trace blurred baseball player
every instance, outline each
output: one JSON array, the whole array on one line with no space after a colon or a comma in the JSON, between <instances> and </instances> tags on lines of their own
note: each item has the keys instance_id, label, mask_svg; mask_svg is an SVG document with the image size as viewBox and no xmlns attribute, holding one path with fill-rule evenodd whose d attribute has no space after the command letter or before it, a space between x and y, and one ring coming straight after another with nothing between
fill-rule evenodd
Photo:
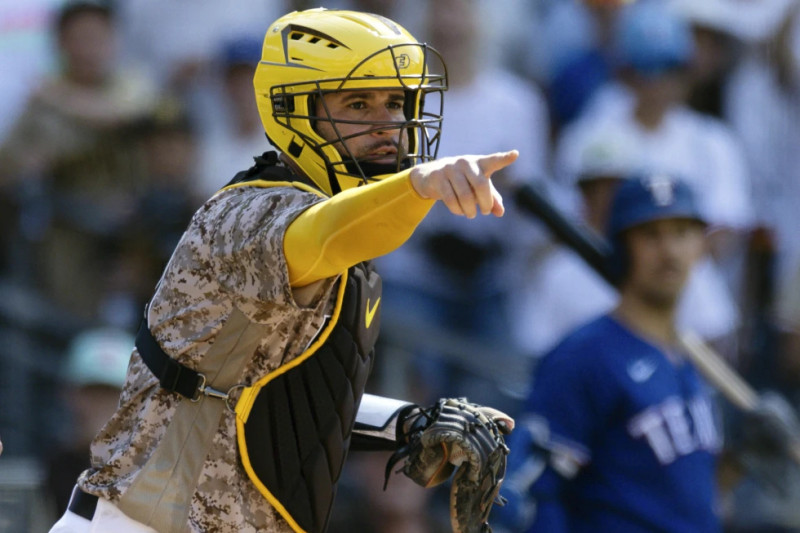
<instances>
[{"instance_id":1,"label":"blurred baseball player","mask_svg":"<svg viewBox=\"0 0 800 533\"><path fill-rule=\"evenodd\" d=\"M512 531L549 532L712 532L720 530L714 511L716 455L721 444L708 387L682 353L675 329L675 308L693 265L704 249L704 225L689 187L665 174L631 178L620 185L612 202L607 236L611 242L621 301L613 311L573 331L543 359L535 373L533 386L511 443L508 478L504 487L513 504L501 513Z\"/></svg>"},{"instance_id":2,"label":"blurred baseball player","mask_svg":"<svg viewBox=\"0 0 800 533\"><path fill-rule=\"evenodd\" d=\"M344 458L351 447L396 449L389 466L404 459L403 472L426 487L445 481L454 470L453 525L456 531L482 531L504 472L506 448L501 435L514 425L504 414L457 399L440 401L429 409L363 394L373 359L381 306L380 279L368 261L401 245L438 199L456 215L503 215L503 204L489 177L516 159L517 151L434 160L441 126L441 95L446 86L445 68L437 53L387 18L355 12L317 9L287 14L268 27L254 81L258 109L270 142L282 152L266 152L197 211L168 264L152 298L136 342L119 408L92 444L92 467L81 475L66 514L50 531L269 532L325 531Z\"/></svg>"}]
</instances>

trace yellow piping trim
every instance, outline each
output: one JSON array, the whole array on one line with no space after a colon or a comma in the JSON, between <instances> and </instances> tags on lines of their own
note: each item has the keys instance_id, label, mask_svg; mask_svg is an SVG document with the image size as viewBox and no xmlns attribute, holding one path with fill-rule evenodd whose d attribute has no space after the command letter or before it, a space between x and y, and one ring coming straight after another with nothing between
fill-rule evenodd
<instances>
[{"instance_id":1,"label":"yellow piping trim","mask_svg":"<svg viewBox=\"0 0 800 533\"><path fill-rule=\"evenodd\" d=\"M306 533L293 518L289 512L273 494L264 486L255 473L251 464L244 439L244 425L249 417L254 402L259 390L267 383L276 377L297 366L310 357L327 339L338 320L341 308L347 281L347 271L342 274L333 315L328 324L315 342L298 357L265 376L249 387L244 388L235 407L237 432L237 441L243 466L251 481L265 498L283 517L291 528L297 533ZM324 193L302 182L252 180L225 186L220 192L238 187L253 186L265 188L285 186L297 188L317 195L321 197L327 197Z\"/></svg>"},{"instance_id":2,"label":"yellow piping trim","mask_svg":"<svg viewBox=\"0 0 800 533\"><path fill-rule=\"evenodd\" d=\"M317 189L301 182L257 180L252 180L228 185L220 190L217 194L220 192L236 188L250 186L255 186L264 188L271 187L278 187L283 186L294 187L309 192L313 193L321 197L329 197Z\"/></svg>"},{"instance_id":3,"label":"yellow piping trim","mask_svg":"<svg viewBox=\"0 0 800 533\"><path fill-rule=\"evenodd\" d=\"M267 488L256 475L251 464L244 439L244 425L249 417L251 409L259 390L270 381L301 364L317 351L322 344L326 341L337 322L340 314L347 280L346 270L341 277L334 311L327 325L315 342L300 355L288 363L278 368L260 379L251 386L244 389L235 408L236 413L237 441L243 466L251 481L272 506L280 513L294 531L298 533L307 533L297 523L282 504Z\"/></svg>"}]
</instances>

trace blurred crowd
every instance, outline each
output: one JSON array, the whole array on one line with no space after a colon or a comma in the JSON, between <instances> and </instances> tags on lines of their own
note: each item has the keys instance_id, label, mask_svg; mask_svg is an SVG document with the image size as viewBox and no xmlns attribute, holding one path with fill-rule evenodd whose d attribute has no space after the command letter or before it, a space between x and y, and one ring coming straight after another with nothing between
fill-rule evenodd
<instances>
[{"instance_id":1,"label":"blurred crowd","mask_svg":"<svg viewBox=\"0 0 800 533\"><path fill-rule=\"evenodd\" d=\"M202 202L269 148L253 99L252 79L266 26L287 11L312 7L349 8L387 15L439 50L447 62L449 79L440 156L518 149L521 157L496 181L509 209L503 219L474 221L449 217L438 205L405 246L379 260L386 295L379 360L367 391L423 402L442 396L460 396L515 412L538 360L568 331L615 305L615 291L512 199L520 185L538 188L578 224L602 237L609 199L618 181L639 170L678 174L694 188L710 226L708 252L692 277L678 320L713 345L759 390L773 389L800 406L800 213L795 203L800 199L800 0L636 0L659 7L650 14L632 16L628 0L239 0L135 0L99 1L30 0L0 4L0 241L0 487L4 491L3 466L16 459L29 460L48 514L61 514L74 476L88 461L88 441L115 402L142 310L189 218ZM437 498L393 479L386 499L379 492L384 460L353 460L341 489L331 530L444 532L437 513L414 513L425 506L444 507ZM788 484L777 494L733 458L735 475L724 477L721 506L725 521L745 531L800 530L800 485ZM10 520L26 520L25 511L8 520L0 511L0 531L18 531Z\"/></svg>"}]
</instances>

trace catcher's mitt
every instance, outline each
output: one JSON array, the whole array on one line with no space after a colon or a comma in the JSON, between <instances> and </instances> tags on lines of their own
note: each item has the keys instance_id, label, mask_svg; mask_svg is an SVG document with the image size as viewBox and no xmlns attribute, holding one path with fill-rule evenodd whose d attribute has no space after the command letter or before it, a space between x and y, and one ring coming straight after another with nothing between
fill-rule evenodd
<instances>
[{"instance_id":1,"label":"catcher's mitt","mask_svg":"<svg viewBox=\"0 0 800 533\"><path fill-rule=\"evenodd\" d=\"M450 517L454 533L480 533L492 532L487 520L493 503L503 504L504 500L498 495L505 473L507 449L502 435L512 432L514 421L509 416L497 410L470 403L463 399L442 399L428 410L414 408L400 421L398 434L401 446L389 460L386 470L386 482L393 467L400 459L407 459L400 470L415 482L425 487L431 487L446 481L456 470L450 494Z\"/></svg>"}]
</instances>

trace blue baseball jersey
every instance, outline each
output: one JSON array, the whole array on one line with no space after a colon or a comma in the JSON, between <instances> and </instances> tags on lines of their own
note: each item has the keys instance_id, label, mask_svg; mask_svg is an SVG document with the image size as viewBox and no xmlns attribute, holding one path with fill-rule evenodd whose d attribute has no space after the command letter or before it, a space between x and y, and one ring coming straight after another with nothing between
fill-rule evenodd
<instances>
[{"instance_id":1,"label":"blue baseball jersey","mask_svg":"<svg viewBox=\"0 0 800 533\"><path fill-rule=\"evenodd\" d=\"M640 532L701 533L721 531L715 509L715 478L716 456L721 444L710 390L692 365L677 353L671 354L637 335L611 316L604 316L578 329L544 357L535 374L532 390L514 433L510 436L509 489L532 501L535 519L528 532L602 532L631 533Z\"/></svg>"}]
</instances>

